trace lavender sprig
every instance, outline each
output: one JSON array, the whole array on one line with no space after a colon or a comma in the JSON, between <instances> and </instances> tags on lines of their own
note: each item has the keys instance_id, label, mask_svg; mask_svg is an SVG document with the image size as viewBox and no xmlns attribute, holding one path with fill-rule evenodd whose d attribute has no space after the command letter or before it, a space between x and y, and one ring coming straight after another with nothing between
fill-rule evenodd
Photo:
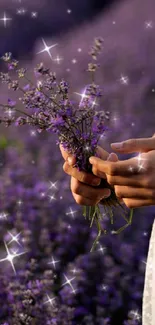
<instances>
[{"instance_id":1,"label":"lavender sprig","mask_svg":"<svg viewBox=\"0 0 155 325\"><path fill-rule=\"evenodd\" d=\"M57 144L61 144L65 150L66 150L76 158L76 164L74 165L78 170L92 173L92 167L88 159L93 155L97 156L97 146L101 135L109 129L104 122L109 120L109 112L99 111L95 110L94 102L102 96L101 88L95 82L95 73L99 66L97 62L97 58L102 48L103 39L97 38L90 52L93 61L88 64L88 70L91 74L92 82L85 89L85 95L80 104L73 102L70 98L68 83L63 79L58 82L56 78L56 74L52 72L41 63L34 69L34 74L36 78L36 84L32 83L27 76L27 69L19 67L19 62L13 59L11 53L6 53L2 58L7 65L9 72L0 74L0 78L3 83L7 84L8 88L16 92L22 92L17 101L9 98L7 104L0 104L0 108L3 109L3 114L0 118L0 123L4 123L6 127L11 125L22 126L27 124L37 128L38 132L46 131L50 133L56 133L58 137ZM112 207L119 205L123 210L123 217L128 223L117 231L117 234L130 224L132 220L133 208L131 211L129 221L125 214L124 208L120 203L113 188L104 180L102 180L100 187L106 187L111 189L111 195L109 198L102 200L105 211L109 213L112 225L113 223L113 216ZM101 226L102 214L101 216L99 205L84 207L83 214L90 222L90 228L95 221L98 230L98 234L91 251L93 251L100 236L103 230ZM12 70L16 76L15 80L11 75ZM21 80L27 83L23 86ZM23 105L24 110L18 107Z\"/></svg>"}]
</instances>

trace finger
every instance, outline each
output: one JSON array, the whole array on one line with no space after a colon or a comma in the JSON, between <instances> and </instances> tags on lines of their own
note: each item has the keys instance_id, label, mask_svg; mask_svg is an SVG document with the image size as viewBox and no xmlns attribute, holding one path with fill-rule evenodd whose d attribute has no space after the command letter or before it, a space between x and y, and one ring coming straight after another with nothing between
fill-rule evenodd
<instances>
[{"instance_id":1,"label":"finger","mask_svg":"<svg viewBox=\"0 0 155 325\"><path fill-rule=\"evenodd\" d=\"M119 186L117 185L113 188L115 188L116 197L117 196L124 199L125 198L142 199L155 199L155 191L150 189L142 188L138 188L126 186Z\"/></svg>"},{"instance_id":2,"label":"finger","mask_svg":"<svg viewBox=\"0 0 155 325\"><path fill-rule=\"evenodd\" d=\"M118 176L116 175L125 176L130 176L132 171L132 174L137 175L139 172L139 170L136 157L128 159L128 160L113 162L108 161L104 161L100 159L95 157L91 157L89 160L92 165L93 165L92 170L94 174L94 167L98 169L98 172L103 172L109 175L111 175ZM141 175L143 172L143 170L141 170Z\"/></svg>"},{"instance_id":3,"label":"finger","mask_svg":"<svg viewBox=\"0 0 155 325\"><path fill-rule=\"evenodd\" d=\"M66 161L63 166L63 169L68 175L72 176L81 182L89 185L96 186L100 185L101 181L102 180L92 174L91 173L87 173L82 171L78 171L78 169L76 168L71 167Z\"/></svg>"},{"instance_id":4,"label":"finger","mask_svg":"<svg viewBox=\"0 0 155 325\"><path fill-rule=\"evenodd\" d=\"M97 202L91 199L86 198L82 196L76 194L72 192L72 194L77 204L87 206L94 206L100 202Z\"/></svg>"},{"instance_id":5,"label":"finger","mask_svg":"<svg viewBox=\"0 0 155 325\"><path fill-rule=\"evenodd\" d=\"M137 187L141 188L148 187L150 188L151 187L150 182L147 186L147 182L146 178L142 177L142 175L132 175L129 177L115 176L107 175L107 182L111 185L113 186L118 185L124 186ZM97 176L99 176L99 174L97 173L93 173ZM152 186L154 187L154 183Z\"/></svg>"},{"instance_id":6,"label":"finger","mask_svg":"<svg viewBox=\"0 0 155 325\"><path fill-rule=\"evenodd\" d=\"M155 201L151 200L153 199L132 199L124 198L123 200L126 206L131 209L134 208L138 208L144 206L151 206L155 204Z\"/></svg>"},{"instance_id":7,"label":"finger","mask_svg":"<svg viewBox=\"0 0 155 325\"><path fill-rule=\"evenodd\" d=\"M99 146L97 146L97 150L96 151L98 155L98 157L104 160L106 160L108 158L109 154L108 152L101 147Z\"/></svg>"},{"instance_id":8,"label":"finger","mask_svg":"<svg viewBox=\"0 0 155 325\"><path fill-rule=\"evenodd\" d=\"M92 170L93 174L101 178L107 179L107 177L106 173L100 171L95 167L93 167ZM118 161L118 156L114 153L110 153L108 157L107 156L107 161L114 161L112 162L116 161L114 162Z\"/></svg>"},{"instance_id":9,"label":"finger","mask_svg":"<svg viewBox=\"0 0 155 325\"><path fill-rule=\"evenodd\" d=\"M155 149L155 142L154 135L153 137L147 138L131 139L118 143L112 143L111 146L114 151L118 151L122 153L126 153L141 152L147 152Z\"/></svg>"},{"instance_id":10,"label":"finger","mask_svg":"<svg viewBox=\"0 0 155 325\"><path fill-rule=\"evenodd\" d=\"M77 194L86 198L96 200L94 201L99 201L103 198L107 197L111 195L111 193L110 189L106 189L96 188L93 187L80 182L73 177L71 179L71 189L73 193Z\"/></svg>"},{"instance_id":11,"label":"finger","mask_svg":"<svg viewBox=\"0 0 155 325\"><path fill-rule=\"evenodd\" d=\"M59 147L62 155L62 156L64 159L65 160L66 160L69 154L63 147L61 143Z\"/></svg>"},{"instance_id":12,"label":"finger","mask_svg":"<svg viewBox=\"0 0 155 325\"><path fill-rule=\"evenodd\" d=\"M69 165L74 166L74 165L76 162L75 156L74 158L73 155L70 154L63 148L62 144L58 147L60 147L60 149L62 156L66 162L67 160L69 164Z\"/></svg>"}]
</instances>

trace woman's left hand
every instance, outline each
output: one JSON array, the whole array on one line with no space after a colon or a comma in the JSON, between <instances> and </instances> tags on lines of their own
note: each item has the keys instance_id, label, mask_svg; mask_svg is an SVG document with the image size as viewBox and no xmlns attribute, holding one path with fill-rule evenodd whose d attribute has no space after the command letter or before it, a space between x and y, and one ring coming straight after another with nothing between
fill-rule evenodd
<instances>
[{"instance_id":1,"label":"woman's left hand","mask_svg":"<svg viewBox=\"0 0 155 325\"><path fill-rule=\"evenodd\" d=\"M120 153L128 153L139 152L139 156L123 161L119 161L114 153L111 153L107 161L105 161L95 157L90 157L90 162L93 166L92 170L95 175L102 178L102 175L106 174L108 183L114 186L116 195L118 198L122 199L128 208L135 208L143 206L155 205L155 135L150 138L130 139L121 143L121 147L117 147L113 144L111 144L112 149Z\"/></svg>"}]
</instances>

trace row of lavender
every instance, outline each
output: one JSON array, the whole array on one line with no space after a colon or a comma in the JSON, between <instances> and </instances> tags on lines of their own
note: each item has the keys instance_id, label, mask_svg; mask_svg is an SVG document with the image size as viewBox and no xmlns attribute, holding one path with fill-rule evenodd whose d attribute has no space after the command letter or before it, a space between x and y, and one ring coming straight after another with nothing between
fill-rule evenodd
<instances>
[{"instance_id":1,"label":"row of lavender","mask_svg":"<svg viewBox=\"0 0 155 325\"><path fill-rule=\"evenodd\" d=\"M115 235L110 230L108 235L102 236L94 253L89 253L92 241L96 234L96 230L89 230L88 226L82 215L81 211L73 201L69 188L69 180L62 172L62 164L59 149L55 150L54 139L49 138L46 134L36 135L26 126L23 132L15 131L14 140L7 141L3 136L1 140L1 165L0 182L1 202L0 235L1 241L0 250L0 282L1 286L0 297L0 316L1 324L17 325L22 324L82 324L111 325L115 324L132 325L141 324L141 308L146 256L152 218L146 218L146 214L137 211L133 225L120 235ZM116 228L122 223L116 210L115 214L117 218ZM105 216L104 222L107 228L112 228ZM8 248L12 260L6 257ZM139 226L139 218L141 218L141 222Z\"/></svg>"}]
</instances>

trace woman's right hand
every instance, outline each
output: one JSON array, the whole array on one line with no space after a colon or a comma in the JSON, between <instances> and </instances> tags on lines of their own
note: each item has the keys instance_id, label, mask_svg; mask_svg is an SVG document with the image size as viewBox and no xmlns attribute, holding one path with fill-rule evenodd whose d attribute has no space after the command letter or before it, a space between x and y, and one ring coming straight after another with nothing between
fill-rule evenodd
<instances>
[{"instance_id":1,"label":"woman's right hand","mask_svg":"<svg viewBox=\"0 0 155 325\"><path fill-rule=\"evenodd\" d=\"M60 145L60 147L61 153L65 161L64 166L63 164L63 169L67 174L71 176L71 188L72 194L75 200L79 205L92 206L96 205L97 204L104 198L108 197L112 194L111 193L110 189L104 188L96 188L100 185L101 179L101 178L95 176L95 175L82 171L78 171L78 169L74 167L73 167L76 162L75 158L72 156ZM98 152L101 158L101 159L106 160L109 155L109 153L101 148L102 147L98 147ZM105 174L105 178L106 180L106 176Z\"/></svg>"}]
</instances>

